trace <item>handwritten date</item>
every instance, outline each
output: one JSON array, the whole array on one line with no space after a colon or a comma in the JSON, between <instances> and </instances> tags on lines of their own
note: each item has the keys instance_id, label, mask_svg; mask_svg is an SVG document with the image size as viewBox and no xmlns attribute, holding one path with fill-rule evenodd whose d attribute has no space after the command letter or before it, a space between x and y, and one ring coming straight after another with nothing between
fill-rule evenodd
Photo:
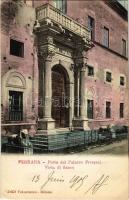
<instances>
[{"instance_id":1,"label":"handwritten date","mask_svg":"<svg viewBox=\"0 0 129 200\"><path fill-rule=\"evenodd\" d=\"M91 193L93 195L95 195L97 191L98 191L105 186L108 185L110 178L110 176L108 175L103 174L98 178L96 179L95 177L95 180L92 185L89 186L88 181L90 178L87 173L83 176L77 175L76 174L72 176L72 177L68 179L63 176L58 177L55 171L51 171L48 175L45 181L43 183L42 180L42 176L40 175L34 175L32 179L32 182L36 184L37 183L41 183L40 188L40 189L42 192L44 188L49 186L49 183L58 184L64 184L62 183L66 182L69 188L75 190L75 191L79 191L82 188L84 188L84 195Z\"/></svg>"}]
</instances>

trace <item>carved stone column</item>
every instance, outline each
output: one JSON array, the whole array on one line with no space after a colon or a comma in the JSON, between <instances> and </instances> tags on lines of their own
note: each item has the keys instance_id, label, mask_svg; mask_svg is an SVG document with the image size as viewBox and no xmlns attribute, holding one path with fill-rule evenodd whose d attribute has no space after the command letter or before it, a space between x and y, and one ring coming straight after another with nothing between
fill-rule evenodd
<instances>
[{"instance_id":1,"label":"carved stone column","mask_svg":"<svg viewBox=\"0 0 129 200\"><path fill-rule=\"evenodd\" d=\"M79 102L78 107L79 105L79 111L77 106L77 113L75 118L74 116L73 125L74 129L85 130L89 130L87 115L87 101L85 92L86 90L86 82L85 84L86 76L86 67L87 59L85 55L87 53L82 50L83 51L80 51L81 47L75 60L75 65L77 69L77 75L76 81L78 81L78 84L77 82L76 87L78 88L74 89L80 92L77 92L78 96L78 100Z\"/></svg>"},{"instance_id":2,"label":"carved stone column","mask_svg":"<svg viewBox=\"0 0 129 200\"><path fill-rule=\"evenodd\" d=\"M75 112L75 116L78 117L79 117L80 113L80 105L79 107L80 101L80 95L79 97L80 89L80 70L78 69L76 69L74 73L75 79L75 85L74 83L75 87L75 91L74 102L75 110L74 108Z\"/></svg>"},{"instance_id":3,"label":"carved stone column","mask_svg":"<svg viewBox=\"0 0 129 200\"><path fill-rule=\"evenodd\" d=\"M72 122L74 115L74 82L70 82L69 87L70 85L70 92L69 105L70 112L69 113L70 119L69 122L70 120L69 126L71 130L73 126L72 123Z\"/></svg>"},{"instance_id":4,"label":"carved stone column","mask_svg":"<svg viewBox=\"0 0 129 200\"><path fill-rule=\"evenodd\" d=\"M43 117L46 118L51 118L51 112L52 98L51 100L52 96L52 84L51 69L51 61L52 61L50 57L51 56L48 56L45 61L44 72L44 108Z\"/></svg>"},{"instance_id":5,"label":"carved stone column","mask_svg":"<svg viewBox=\"0 0 129 200\"><path fill-rule=\"evenodd\" d=\"M55 121L56 120L52 119L51 115L52 105L52 74L51 70L52 66L52 59L53 53L51 52L47 53L49 54L44 54L44 67L43 71L44 75L43 74L44 79L43 84L43 98L42 96L43 102L43 118L41 119L39 119L38 124L38 129L43 130L51 130L55 128Z\"/></svg>"},{"instance_id":6,"label":"carved stone column","mask_svg":"<svg viewBox=\"0 0 129 200\"><path fill-rule=\"evenodd\" d=\"M85 90L86 84L85 83L86 73L86 69L85 65L83 66L82 67L80 71L80 118L83 119L86 117L86 101Z\"/></svg>"}]
</instances>

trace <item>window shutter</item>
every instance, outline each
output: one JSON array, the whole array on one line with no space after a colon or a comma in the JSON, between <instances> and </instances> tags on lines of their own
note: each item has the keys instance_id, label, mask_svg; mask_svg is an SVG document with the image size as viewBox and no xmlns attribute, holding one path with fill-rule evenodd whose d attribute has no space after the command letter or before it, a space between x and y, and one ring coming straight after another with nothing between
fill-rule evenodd
<instances>
[{"instance_id":1,"label":"window shutter","mask_svg":"<svg viewBox=\"0 0 129 200\"><path fill-rule=\"evenodd\" d=\"M105 47L109 47L109 30L105 27L104 26L103 33L103 44Z\"/></svg>"}]
</instances>

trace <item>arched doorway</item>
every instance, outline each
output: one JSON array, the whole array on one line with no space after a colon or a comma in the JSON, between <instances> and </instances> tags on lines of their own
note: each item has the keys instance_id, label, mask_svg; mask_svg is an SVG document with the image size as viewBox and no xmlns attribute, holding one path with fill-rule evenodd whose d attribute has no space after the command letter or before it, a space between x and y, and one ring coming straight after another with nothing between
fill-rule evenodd
<instances>
[{"instance_id":1,"label":"arched doorway","mask_svg":"<svg viewBox=\"0 0 129 200\"><path fill-rule=\"evenodd\" d=\"M69 126L69 80L68 75L65 69L60 65L55 65L52 69L52 117L55 121L55 124L56 128L67 127Z\"/></svg>"}]
</instances>

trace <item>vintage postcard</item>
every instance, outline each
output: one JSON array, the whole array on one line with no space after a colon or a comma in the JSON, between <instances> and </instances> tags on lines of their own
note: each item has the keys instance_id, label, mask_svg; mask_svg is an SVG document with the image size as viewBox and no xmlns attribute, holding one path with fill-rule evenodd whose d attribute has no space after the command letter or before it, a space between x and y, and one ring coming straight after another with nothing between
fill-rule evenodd
<instances>
[{"instance_id":1,"label":"vintage postcard","mask_svg":"<svg viewBox=\"0 0 129 200\"><path fill-rule=\"evenodd\" d=\"M128 45L128 0L1 0L0 4L1 8L1 96L1 131L0 182L0 199L17 199L22 200L32 199L36 200L40 199L93 200L128 200L128 152L129 104Z\"/></svg>"}]
</instances>

